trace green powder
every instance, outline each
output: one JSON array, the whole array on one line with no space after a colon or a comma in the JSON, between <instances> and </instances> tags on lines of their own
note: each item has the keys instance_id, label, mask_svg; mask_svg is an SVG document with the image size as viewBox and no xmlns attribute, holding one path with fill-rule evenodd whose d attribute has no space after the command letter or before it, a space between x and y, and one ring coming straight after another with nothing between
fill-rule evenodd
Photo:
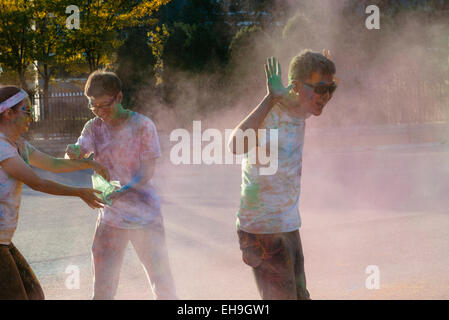
<instances>
[{"instance_id":1,"label":"green powder","mask_svg":"<svg viewBox=\"0 0 449 320\"><path fill-rule=\"evenodd\" d=\"M96 173L92 176L92 182L93 188L99 191L102 191L102 194L98 196L108 205L112 205L112 200L107 199L116 189L121 188L120 182L118 181L111 181L109 182L105 180L102 176Z\"/></svg>"}]
</instances>

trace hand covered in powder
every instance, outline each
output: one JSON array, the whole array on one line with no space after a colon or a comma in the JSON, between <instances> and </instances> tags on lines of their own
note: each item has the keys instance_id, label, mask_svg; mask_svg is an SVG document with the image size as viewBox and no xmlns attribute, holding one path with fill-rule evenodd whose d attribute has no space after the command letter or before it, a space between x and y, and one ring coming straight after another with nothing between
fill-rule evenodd
<instances>
[{"instance_id":1,"label":"hand covered in powder","mask_svg":"<svg viewBox=\"0 0 449 320\"><path fill-rule=\"evenodd\" d=\"M65 151L65 158L80 160L81 156L81 153L80 146L76 144L68 144Z\"/></svg>"},{"instance_id":2,"label":"hand covered in powder","mask_svg":"<svg viewBox=\"0 0 449 320\"><path fill-rule=\"evenodd\" d=\"M98 208L103 208L105 203L105 202L96 196L102 192L91 188L77 188L76 191L76 195L82 199L87 205L93 209Z\"/></svg>"},{"instance_id":3,"label":"hand covered in powder","mask_svg":"<svg viewBox=\"0 0 449 320\"><path fill-rule=\"evenodd\" d=\"M267 82L267 87L268 95L271 95L275 101L279 101L288 94L293 85L287 86L289 87L285 88L282 82L281 71L281 67L279 62L273 57L267 59L267 63L265 66L265 71Z\"/></svg>"}]
</instances>

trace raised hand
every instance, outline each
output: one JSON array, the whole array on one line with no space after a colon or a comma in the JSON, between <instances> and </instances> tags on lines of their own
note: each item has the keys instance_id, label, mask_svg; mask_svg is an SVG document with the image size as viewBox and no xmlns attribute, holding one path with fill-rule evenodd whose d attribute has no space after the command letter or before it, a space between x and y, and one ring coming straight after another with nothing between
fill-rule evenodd
<instances>
[{"instance_id":1,"label":"raised hand","mask_svg":"<svg viewBox=\"0 0 449 320\"><path fill-rule=\"evenodd\" d=\"M293 85L288 86L287 88L283 86L282 79L281 68L280 63L273 57L267 58L267 64L265 64L265 71L267 82L267 87L268 95L271 95L273 99L277 100L281 99L288 94Z\"/></svg>"}]
</instances>

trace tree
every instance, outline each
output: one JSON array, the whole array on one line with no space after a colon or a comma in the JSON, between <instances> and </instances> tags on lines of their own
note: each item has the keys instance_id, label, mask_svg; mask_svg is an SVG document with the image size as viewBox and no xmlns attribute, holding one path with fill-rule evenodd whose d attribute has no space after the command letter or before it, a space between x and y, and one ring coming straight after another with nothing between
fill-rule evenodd
<instances>
[{"instance_id":1,"label":"tree","mask_svg":"<svg viewBox=\"0 0 449 320\"><path fill-rule=\"evenodd\" d=\"M171 0L145 0L135 1L113 0L104 1L78 0L79 1L71 1L81 9L81 24L80 29L73 29L67 31L66 39L63 44L65 51L70 55L72 62L83 60L88 63L90 72L95 70L102 66L109 66L113 61L113 55L115 51L124 41L118 39L118 31L128 27L140 26L155 27L158 22L155 14L161 6L166 4Z\"/></svg>"},{"instance_id":2,"label":"tree","mask_svg":"<svg viewBox=\"0 0 449 320\"><path fill-rule=\"evenodd\" d=\"M228 71L229 81L233 83L235 95L238 96L249 90L259 90L264 87L265 78L263 65L266 61L267 57L273 56L277 56L275 48L276 48L274 39L270 35L265 32L258 26L243 27L236 33L231 42L229 49L229 60Z\"/></svg>"},{"instance_id":3,"label":"tree","mask_svg":"<svg viewBox=\"0 0 449 320\"><path fill-rule=\"evenodd\" d=\"M48 114L49 98L49 85L54 72L58 69L60 61L64 59L64 52L61 52L59 44L64 39L66 14L65 15L66 1L54 0L33 0L33 20L32 25L34 30L33 37L33 44L30 57L38 72L43 81L43 86L42 90L43 96L43 100L44 114Z\"/></svg>"},{"instance_id":4,"label":"tree","mask_svg":"<svg viewBox=\"0 0 449 320\"><path fill-rule=\"evenodd\" d=\"M193 0L189 1L172 1L161 13L161 22L166 25L169 34L164 43L163 56L164 66L171 70L178 70L196 72L213 72L217 66L223 66L226 61L227 48L230 40L226 32L228 28L224 25L223 16L220 4L214 0Z\"/></svg>"},{"instance_id":5,"label":"tree","mask_svg":"<svg viewBox=\"0 0 449 320\"><path fill-rule=\"evenodd\" d=\"M27 69L32 61L31 56L33 36L33 31L31 28L33 13L33 9L31 1L21 0L0 0L0 61L5 67L16 71L18 75L21 87L25 90L30 91L26 81L26 75Z\"/></svg>"},{"instance_id":6,"label":"tree","mask_svg":"<svg viewBox=\"0 0 449 320\"><path fill-rule=\"evenodd\" d=\"M168 29L170 35L166 41L164 46L163 55L164 66L172 70L176 70L196 72L200 72L213 69L214 64L219 61L222 55L220 51L220 44L213 29L204 24L188 24L180 22L176 22L173 26Z\"/></svg>"},{"instance_id":7,"label":"tree","mask_svg":"<svg viewBox=\"0 0 449 320\"><path fill-rule=\"evenodd\" d=\"M124 104L131 106L139 105L139 99L138 95L143 89L154 88L155 84L155 66L157 62L157 58L153 52L148 40L148 32L146 28L138 27L134 27L123 32L125 39L123 45L117 50L117 67L116 71L123 84L124 100Z\"/></svg>"}]
</instances>

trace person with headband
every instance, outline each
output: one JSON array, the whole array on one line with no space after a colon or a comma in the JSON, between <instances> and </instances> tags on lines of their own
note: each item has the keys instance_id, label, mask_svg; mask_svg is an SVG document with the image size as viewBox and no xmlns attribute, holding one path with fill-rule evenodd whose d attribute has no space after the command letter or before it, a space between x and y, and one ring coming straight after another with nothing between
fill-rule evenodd
<instances>
[{"instance_id":1,"label":"person with headband","mask_svg":"<svg viewBox=\"0 0 449 320\"><path fill-rule=\"evenodd\" d=\"M241 202L237 215L237 231L243 261L252 268L260 295L265 300L284 300L311 299L305 283L304 260L299 230L301 223L299 212L300 181L302 169L302 157L305 129L305 119L312 115L319 116L331 98L337 86L334 75L336 71L334 63L330 60L328 50L321 53L305 50L291 60L289 72L289 85L286 89L282 83L280 63L274 58L269 58L265 67L267 86L267 93L261 102L232 132L229 143L229 149L235 154L245 154L242 164ZM268 175L259 174L264 167L256 161L248 162L248 154L259 153L258 148L272 146L273 140L277 150L268 151L277 155L277 171ZM256 143L244 142L245 130L251 130L259 134L259 129L270 129L270 136L257 136ZM272 137L271 131L277 132L276 136Z\"/></svg>"},{"instance_id":2,"label":"person with headband","mask_svg":"<svg viewBox=\"0 0 449 320\"><path fill-rule=\"evenodd\" d=\"M23 183L27 185L34 190L54 195L73 196L80 197L90 208L100 208L105 203L97 197L98 191L90 188L73 187L57 183L40 177L32 170L31 165L41 169L57 173L77 171L92 168L106 179L109 179L109 174L106 168L92 160L73 160L56 158L37 150L21 136L28 131L31 120L31 104L27 93L16 86L0 86L0 228L0 300L10 299L37 300L44 299L44 294L37 278L29 265L18 249L11 242L18 223L18 217Z\"/></svg>"}]
</instances>

